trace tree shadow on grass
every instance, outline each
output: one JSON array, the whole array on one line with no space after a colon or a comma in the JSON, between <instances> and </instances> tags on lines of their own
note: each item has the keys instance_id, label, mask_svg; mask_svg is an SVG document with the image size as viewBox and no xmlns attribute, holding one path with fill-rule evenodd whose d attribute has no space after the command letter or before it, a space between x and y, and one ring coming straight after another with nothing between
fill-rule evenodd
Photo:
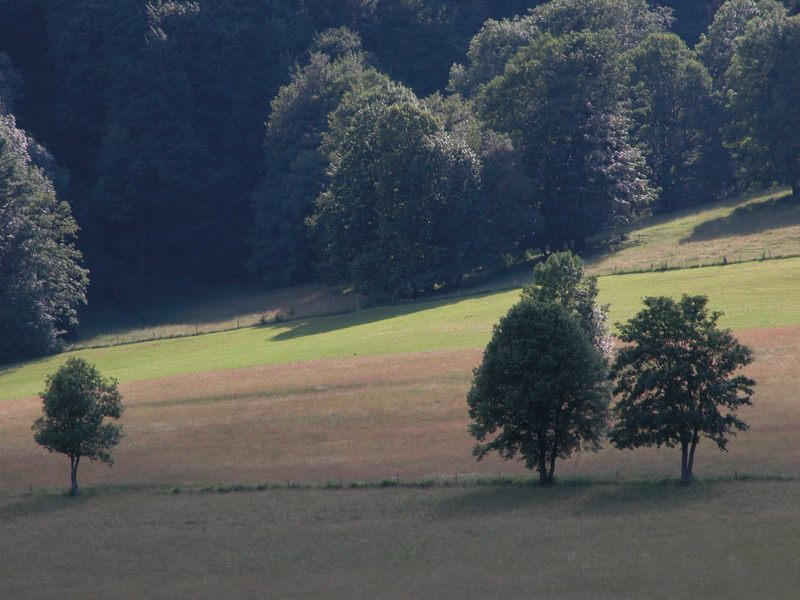
<instances>
[{"instance_id":1,"label":"tree shadow on grass","mask_svg":"<svg viewBox=\"0 0 800 600\"><path fill-rule=\"evenodd\" d=\"M42 514L78 508L91 498L91 494L81 494L76 497L69 497L66 492L62 494L50 493L42 495L36 493L19 497L15 502L0 506L0 521L10 521L19 518L35 517Z\"/></svg>"},{"instance_id":2,"label":"tree shadow on grass","mask_svg":"<svg viewBox=\"0 0 800 600\"><path fill-rule=\"evenodd\" d=\"M800 225L800 201L789 193L763 202L757 202L736 208L730 215L701 223L695 227L690 235L680 240L680 244L718 239L733 236L741 236L776 229Z\"/></svg>"},{"instance_id":3,"label":"tree shadow on grass","mask_svg":"<svg viewBox=\"0 0 800 600\"><path fill-rule=\"evenodd\" d=\"M285 329L272 337L271 341L284 341L308 336L312 336L393 319L460 303L466 300L479 300L496 294L499 292L487 292L466 297L410 302L406 304L376 307L354 312L331 316L309 318L277 324L261 326L276 329L280 328Z\"/></svg>"},{"instance_id":4,"label":"tree shadow on grass","mask_svg":"<svg viewBox=\"0 0 800 600\"><path fill-rule=\"evenodd\" d=\"M472 514L481 516L494 515L523 509L527 511L549 511L553 506L562 504L584 493L589 484L572 483L550 487L542 487L532 483L523 485L503 484L489 485L482 487L464 489L462 493L450 496L435 505L434 511L438 519L457 518Z\"/></svg>"},{"instance_id":5,"label":"tree shadow on grass","mask_svg":"<svg viewBox=\"0 0 800 600\"><path fill-rule=\"evenodd\" d=\"M484 487L467 489L461 494L451 496L436 504L435 513L438 518L461 517L468 515L495 515L524 509L527 513L548 513L555 508L566 510L573 516L588 515L595 516L657 512L682 509L688 506L706 503L723 494L724 490L712 484L699 482L689 486L681 486L676 480L631 482L621 484L578 481L566 481L551 487L541 487L534 484L524 485L491 485Z\"/></svg>"}]
</instances>

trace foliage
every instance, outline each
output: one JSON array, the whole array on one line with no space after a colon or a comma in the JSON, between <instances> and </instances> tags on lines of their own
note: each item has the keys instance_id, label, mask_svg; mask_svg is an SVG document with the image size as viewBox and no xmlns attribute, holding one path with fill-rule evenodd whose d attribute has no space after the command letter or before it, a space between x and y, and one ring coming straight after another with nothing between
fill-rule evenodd
<instances>
[{"instance_id":1,"label":"foliage","mask_svg":"<svg viewBox=\"0 0 800 600\"><path fill-rule=\"evenodd\" d=\"M738 44L729 73L731 92L728 97L728 108L731 118L726 130L726 136L742 167L743 175L750 182L767 186L774 182L790 185L796 198L800 198L800 112L797 108L797 99L800 95L800 16L788 17L779 13L752 23Z\"/></svg>"},{"instance_id":2,"label":"foliage","mask_svg":"<svg viewBox=\"0 0 800 600\"><path fill-rule=\"evenodd\" d=\"M267 126L265 150L268 161L265 176L253 195L254 220L251 231L251 255L249 267L261 278L277 286L305 281L310 277L312 257L305 221L314 212L314 202L325 182L325 173L330 163L320 147L329 117L349 91L379 88L389 85L389 80L369 65L366 55L360 50L357 37L351 32L338 30L322 32L315 43L319 48L326 48L335 54L311 53L308 64L293 74L291 83L281 88L272 103L271 116ZM338 44L340 48L331 50L332 44Z\"/></svg>"},{"instance_id":3,"label":"foliage","mask_svg":"<svg viewBox=\"0 0 800 600\"><path fill-rule=\"evenodd\" d=\"M522 300L529 300L555 303L565 309L580 325L584 332L597 349L605 355L610 355L611 347L607 323L608 319L608 306L598 305L597 298L599 291L596 277L585 277L584 262L580 257L568 251L549 255L547 260L536 265L532 284L525 286L522 291Z\"/></svg>"},{"instance_id":4,"label":"foliage","mask_svg":"<svg viewBox=\"0 0 800 600\"><path fill-rule=\"evenodd\" d=\"M123 409L116 381L103 378L95 366L82 359L73 357L69 359L53 374L48 376L45 391L40 394L43 401L43 416L36 419L33 425L35 441L49 451L64 454L70 458L71 496L78 494L77 471L81 458L85 457L93 461L98 461L111 465L115 464L109 451L120 442L123 434L121 426L104 422L106 418L119 419Z\"/></svg>"},{"instance_id":5,"label":"foliage","mask_svg":"<svg viewBox=\"0 0 800 600\"><path fill-rule=\"evenodd\" d=\"M539 33L531 17L516 17L499 21L491 19L486 21L479 32L472 38L466 55L467 65L453 65L450 72L449 90L469 97L479 85L487 83L497 76L503 73L506 64L521 47L530 43Z\"/></svg>"},{"instance_id":6,"label":"foliage","mask_svg":"<svg viewBox=\"0 0 800 600\"><path fill-rule=\"evenodd\" d=\"M781 3L775 0L726 0L715 14L707 32L702 35L696 49L700 58L706 66L716 87L725 94L729 88L728 74L736 49L750 22L775 15L782 15L785 11Z\"/></svg>"},{"instance_id":7,"label":"foliage","mask_svg":"<svg viewBox=\"0 0 800 600\"><path fill-rule=\"evenodd\" d=\"M667 297L649 297L644 300L645 308L628 322L619 326L621 341L628 344L620 350L613 366L612 375L616 381L615 393L620 398L613 411L617 419L610 438L618 448L635 448L643 446L681 446L681 482L691 483L696 448L702 436L710 439L722 450L727 450L728 436L747 429L747 425L735 415L736 409L749 404L755 382L736 372L753 361L753 353L736 340L729 330L721 330L716 326L721 313L708 311L706 296L685 296L679 302Z\"/></svg>"},{"instance_id":8,"label":"foliage","mask_svg":"<svg viewBox=\"0 0 800 600\"><path fill-rule=\"evenodd\" d=\"M673 34L652 34L626 55L631 65L629 85L633 108L634 138L644 146L652 183L661 191L657 207L664 212L711 200L726 189L733 170L726 167L730 162L719 135L722 108L713 93L712 81L705 68L681 39Z\"/></svg>"},{"instance_id":9,"label":"foliage","mask_svg":"<svg viewBox=\"0 0 800 600\"><path fill-rule=\"evenodd\" d=\"M671 10L661 7L655 8L646 0L552 0L533 9L530 14L533 24L540 29L557 37L565 34L586 31L594 32L608 31L623 48L629 49L641 42L648 34L662 32L668 28L672 21Z\"/></svg>"},{"instance_id":10,"label":"foliage","mask_svg":"<svg viewBox=\"0 0 800 600\"><path fill-rule=\"evenodd\" d=\"M575 319L562 307L554 303L524 300L511 309L495 328L481 364L475 371L474 383L468 395L469 414L472 421L468 431L479 441L473 451L479 460L489 453L495 451L508 460L520 455L530 469L537 468L542 485L553 484L556 460L567 458L577 450L597 451L605 429L610 396L606 381L607 365L604 356L595 349Z\"/></svg>"},{"instance_id":11,"label":"foliage","mask_svg":"<svg viewBox=\"0 0 800 600\"><path fill-rule=\"evenodd\" d=\"M77 324L76 307L85 302L88 273L80 266L81 256L74 243L77 227L67 204L58 200L52 183L44 169L52 167L52 158L22 131L17 129L14 117L0 114L0 362L46 354L56 349L59 335Z\"/></svg>"},{"instance_id":12,"label":"foliage","mask_svg":"<svg viewBox=\"0 0 800 600\"><path fill-rule=\"evenodd\" d=\"M555 38L547 33L521 49L507 65L504 73L482 89L477 99L480 114L491 127L508 133L519 151L526 175L532 179L534 198L544 223L540 245L581 247L586 237L630 218L653 200L655 195L648 182L644 157L629 139L630 116L622 97L624 72L617 41L609 31L597 33L574 33Z\"/></svg>"},{"instance_id":13,"label":"foliage","mask_svg":"<svg viewBox=\"0 0 800 600\"><path fill-rule=\"evenodd\" d=\"M477 159L465 145L442 131L435 117L419 103L403 102L384 106L368 106L357 113L332 158L330 188L320 198L312 223L318 247L322 274L333 280L352 281L362 293L407 296L430 291L438 284L458 281L475 263L481 243L480 171Z\"/></svg>"}]
</instances>

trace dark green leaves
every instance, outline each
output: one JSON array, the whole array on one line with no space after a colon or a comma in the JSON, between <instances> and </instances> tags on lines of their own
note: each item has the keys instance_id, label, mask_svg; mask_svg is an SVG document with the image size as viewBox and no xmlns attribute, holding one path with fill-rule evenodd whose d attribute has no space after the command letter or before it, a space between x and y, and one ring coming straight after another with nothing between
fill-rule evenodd
<instances>
[{"instance_id":1,"label":"dark green leaves","mask_svg":"<svg viewBox=\"0 0 800 600\"><path fill-rule=\"evenodd\" d=\"M480 459L490 452L497 452L508 460L520 455L529 468L538 468L542 483L552 483L556 458L566 458L579 449L597 451L605 429L610 396L606 378L607 368L604 356L595 348L574 318L558 304L531 300L524 300L511 309L495 328L492 339L486 349L482 364L475 372L474 382L468 396L469 413L472 420L469 431L478 441L473 453Z\"/></svg>"},{"instance_id":2,"label":"dark green leaves","mask_svg":"<svg viewBox=\"0 0 800 600\"><path fill-rule=\"evenodd\" d=\"M71 358L55 373L48 377L45 391L41 395L43 402L43 416L34 421L35 441L50 451L64 454L73 459L84 457L111 465L113 461L110 451L122 439L122 426L104 422L106 418L119 419L123 409L116 381L105 379L94 366L81 359Z\"/></svg>"},{"instance_id":3,"label":"dark green leaves","mask_svg":"<svg viewBox=\"0 0 800 600\"><path fill-rule=\"evenodd\" d=\"M618 353L612 373L616 383L615 393L619 399L614 411L618 421L611 434L612 441L618 448L634 448L642 446L681 446L685 452L691 447L691 457L700 438L705 436L715 442L720 449L726 449L729 436L748 427L735 414L738 408L749 404L755 382L739 373L739 369L753 362L752 352L736 340L730 331L717 329L718 312L709 312L705 296L685 296L677 302L667 297L645 298L645 308L627 323L620 325L620 340L626 344ZM691 480L691 461L688 475Z\"/></svg>"}]
</instances>

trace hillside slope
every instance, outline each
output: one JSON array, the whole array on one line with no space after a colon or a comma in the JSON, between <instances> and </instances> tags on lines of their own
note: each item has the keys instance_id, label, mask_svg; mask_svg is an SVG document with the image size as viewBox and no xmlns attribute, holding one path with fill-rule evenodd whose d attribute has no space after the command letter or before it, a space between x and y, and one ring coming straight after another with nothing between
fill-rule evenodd
<instances>
[{"instance_id":1,"label":"hillside slope","mask_svg":"<svg viewBox=\"0 0 800 600\"><path fill-rule=\"evenodd\" d=\"M513 290L471 297L375 308L334 316L304 319L278 324L204 335L77 351L73 353L96 363L102 371L125 382L189 373L313 360L462 348L481 347L487 342L493 325L519 297L519 290ZM726 312L722 324L737 329L800 324L800 262L800 258L675 271L600 277L601 302L611 304L611 322L627 319L635 314L644 295L708 294L713 308ZM63 354L24 364L0 368L0 400L33 395L38 392L46 375L67 359Z\"/></svg>"}]
</instances>

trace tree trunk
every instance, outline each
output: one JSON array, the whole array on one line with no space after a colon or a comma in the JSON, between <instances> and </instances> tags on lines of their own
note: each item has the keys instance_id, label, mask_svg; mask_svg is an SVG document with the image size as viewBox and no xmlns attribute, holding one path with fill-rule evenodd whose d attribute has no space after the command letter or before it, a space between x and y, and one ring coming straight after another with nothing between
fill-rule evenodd
<instances>
[{"instance_id":1,"label":"tree trunk","mask_svg":"<svg viewBox=\"0 0 800 600\"><path fill-rule=\"evenodd\" d=\"M549 484L546 454L542 452L540 452L538 468L539 478L541 486L545 486Z\"/></svg>"},{"instance_id":2,"label":"tree trunk","mask_svg":"<svg viewBox=\"0 0 800 600\"><path fill-rule=\"evenodd\" d=\"M79 491L78 487L77 478L77 472L80 456L75 457L70 457L70 471L71 479L70 496L77 496Z\"/></svg>"},{"instance_id":3,"label":"tree trunk","mask_svg":"<svg viewBox=\"0 0 800 600\"><path fill-rule=\"evenodd\" d=\"M556 458L556 454L555 449L551 455L548 476L548 481L547 479L548 486L554 482L554 474Z\"/></svg>"},{"instance_id":4,"label":"tree trunk","mask_svg":"<svg viewBox=\"0 0 800 600\"><path fill-rule=\"evenodd\" d=\"M693 480L693 466L696 448L698 444L699 440L699 436L697 431L695 431L692 439L691 446L689 451L689 455L687 467L689 483Z\"/></svg>"},{"instance_id":5,"label":"tree trunk","mask_svg":"<svg viewBox=\"0 0 800 600\"><path fill-rule=\"evenodd\" d=\"M799 179L792 184L792 192L794 199L799 200L800 200L800 179Z\"/></svg>"},{"instance_id":6,"label":"tree trunk","mask_svg":"<svg viewBox=\"0 0 800 600\"><path fill-rule=\"evenodd\" d=\"M688 456L689 454L689 444L688 440L681 442L681 483L685 485L691 483L691 475Z\"/></svg>"}]
</instances>

